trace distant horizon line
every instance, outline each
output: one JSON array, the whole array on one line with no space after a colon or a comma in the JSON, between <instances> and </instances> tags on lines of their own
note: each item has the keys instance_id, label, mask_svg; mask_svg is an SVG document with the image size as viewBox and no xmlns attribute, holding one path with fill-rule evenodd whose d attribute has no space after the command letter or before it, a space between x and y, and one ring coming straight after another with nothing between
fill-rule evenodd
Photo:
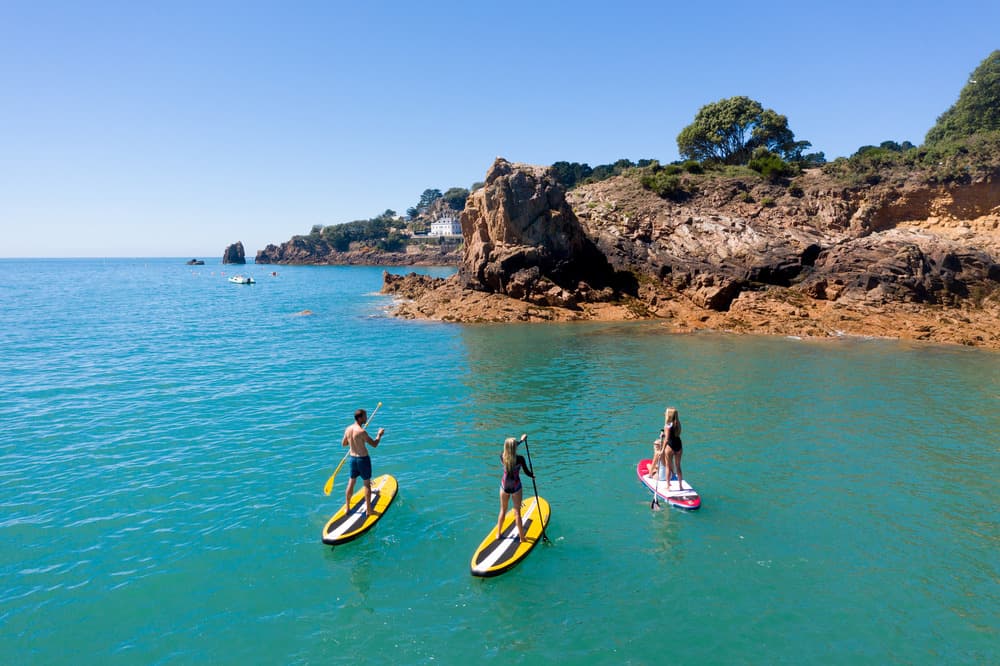
<instances>
[{"instance_id":1,"label":"distant horizon line","mask_svg":"<svg viewBox=\"0 0 1000 666\"><path fill-rule=\"evenodd\" d=\"M85 256L18 256L4 257L0 256L0 261L21 261L44 260L75 260L86 259L101 260L114 259L133 260L156 259L189 261L193 259L200 261L210 262L216 262L222 265L244 265L242 264L223 264L221 258L203 259L197 256L182 255L93 255ZM246 261L246 264L252 264L256 263L253 259Z\"/></svg>"}]
</instances>

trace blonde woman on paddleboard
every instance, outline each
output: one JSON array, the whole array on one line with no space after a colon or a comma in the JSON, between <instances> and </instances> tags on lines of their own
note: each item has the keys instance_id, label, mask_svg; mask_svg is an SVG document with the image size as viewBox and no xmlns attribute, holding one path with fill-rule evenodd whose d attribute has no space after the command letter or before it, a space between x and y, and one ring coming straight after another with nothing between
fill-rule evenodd
<instances>
[{"instance_id":1,"label":"blonde woman on paddleboard","mask_svg":"<svg viewBox=\"0 0 1000 666\"><path fill-rule=\"evenodd\" d=\"M648 478L653 478L659 473L660 465L664 463L667 468L667 478L668 482L675 473L678 480L678 486L680 490L683 478L681 468L682 445L681 436L681 425L678 412L675 407L668 407L665 411L665 422L659 438L654 444L654 457L647 474Z\"/></svg>"},{"instance_id":2,"label":"blonde woman on paddleboard","mask_svg":"<svg viewBox=\"0 0 1000 666\"><path fill-rule=\"evenodd\" d=\"M526 542L521 512L522 496L522 484L520 478L520 473L522 469L529 478L534 478L532 471L528 468L525 458L517 453L518 440L510 436L504 443L501 458L503 472L502 474L499 494L500 500L500 510L497 525L497 540L502 537L502 528L508 508L508 503L513 500L516 524L521 544ZM520 441L525 441L526 434L521 436Z\"/></svg>"}]
</instances>

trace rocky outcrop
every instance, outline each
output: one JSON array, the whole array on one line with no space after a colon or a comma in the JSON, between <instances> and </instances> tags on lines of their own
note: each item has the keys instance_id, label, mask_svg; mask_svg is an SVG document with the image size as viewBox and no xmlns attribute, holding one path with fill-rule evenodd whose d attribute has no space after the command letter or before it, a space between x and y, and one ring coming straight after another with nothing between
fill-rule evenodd
<instances>
[{"instance_id":1,"label":"rocky outcrop","mask_svg":"<svg viewBox=\"0 0 1000 666\"><path fill-rule=\"evenodd\" d=\"M637 177L626 175L564 192L544 169L498 159L488 172L486 186L470 195L462 220L465 250L458 274L446 281L386 278L385 291L400 295L399 316L465 321L659 318L676 331L704 328L797 335L881 335L1000 347L1000 207L999 172L971 182L943 184L915 176L884 179L875 185L847 186L817 169L796 178L793 186L754 179L683 176L687 195L679 200L665 199L644 188Z\"/></svg>"},{"instance_id":2,"label":"rocky outcrop","mask_svg":"<svg viewBox=\"0 0 1000 666\"><path fill-rule=\"evenodd\" d=\"M244 247L241 241L239 241L234 244L228 246L223 253L222 262L224 264L246 264Z\"/></svg>"},{"instance_id":3,"label":"rocky outcrop","mask_svg":"<svg viewBox=\"0 0 1000 666\"><path fill-rule=\"evenodd\" d=\"M465 248L458 275L459 282L464 288L500 294L537 304L573 308L581 301L609 300L615 296L616 288L629 287L628 281L614 271L604 256L587 236L565 197L565 192L547 168L512 164L498 157L487 174L485 185L470 195L460 218Z\"/></svg>"},{"instance_id":4,"label":"rocky outcrop","mask_svg":"<svg viewBox=\"0 0 1000 666\"><path fill-rule=\"evenodd\" d=\"M845 302L850 301L880 304L899 302L961 307L977 288L990 290L1000 279L1000 267L989 254L971 247L965 247L911 230L892 229L876 236L868 236L843 242L820 253L813 268L802 282L800 288L814 298Z\"/></svg>"},{"instance_id":5,"label":"rocky outcrop","mask_svg":"<svg viewBox=\"0 0 1000 666\"><path fill-rule=\"evenodd\" d=\"M443 286L445 280L441 278L435 278L425 275L413 273L403 276L383 271L383 288L386 293L392 293L404 298L413 299L430 290Z\"/></svg>"}]
</instances>

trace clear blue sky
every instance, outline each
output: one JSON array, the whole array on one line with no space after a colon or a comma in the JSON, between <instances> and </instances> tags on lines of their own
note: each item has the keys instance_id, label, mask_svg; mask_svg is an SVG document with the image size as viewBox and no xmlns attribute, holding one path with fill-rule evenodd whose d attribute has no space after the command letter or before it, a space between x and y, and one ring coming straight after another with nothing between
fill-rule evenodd
<instances>
[{"instance_id":1,"label":"clear blue sky","mask_svg":"<svg viewBox=\"0 0 1000 666\"><path fill-rule=\"evenodd\" d=\"M676 137L704 104L743 94L788 117L791 131L831 159L886 140L920 142L939 114L953 104L971 72L1000 44L1000 2L641 2L561 3L513 0L501 2L60 2L0 0L0 257L220 257L226 245L241 239L250 258L258 250L323 225L373 217L388 208L404 213L427 188L467 187L482 179L495 156L542 165L561 160L600 164L626 158L678 159Z\"/></svg>"}]
</instances>

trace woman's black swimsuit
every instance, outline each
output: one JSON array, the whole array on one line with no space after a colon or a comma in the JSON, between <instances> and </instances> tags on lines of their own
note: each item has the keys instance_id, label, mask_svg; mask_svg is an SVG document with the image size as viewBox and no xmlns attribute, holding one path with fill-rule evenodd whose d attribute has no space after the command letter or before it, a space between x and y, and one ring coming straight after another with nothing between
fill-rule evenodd
<instances>
[{"instance_id":1,"label":"woman's black swimsuit","mask_svg":"<svg viewBox=\"0 0 1000 666\"><path fill-rule=\"evenodd\" d=\"M673 452L678 453L682 452L682 439L678 436L670 435L667 440L667 444Z\"/></svg>"},{"instance_id":2,"label":"woman's black swimsuit","mask_svg":"<svg viewBox=\"0 0 1000 666\"><path fill-rule=\"evenodd\" d=\"M505 469L501 481L501 489L504 493L513 494L522 490L522 484L520 478L520 470L523 469L528 476L533 478L533 476L529 471L525 460L523 456L518 455L515 466L514 471L509 473Z\"/></svg>"}]
</instances>

